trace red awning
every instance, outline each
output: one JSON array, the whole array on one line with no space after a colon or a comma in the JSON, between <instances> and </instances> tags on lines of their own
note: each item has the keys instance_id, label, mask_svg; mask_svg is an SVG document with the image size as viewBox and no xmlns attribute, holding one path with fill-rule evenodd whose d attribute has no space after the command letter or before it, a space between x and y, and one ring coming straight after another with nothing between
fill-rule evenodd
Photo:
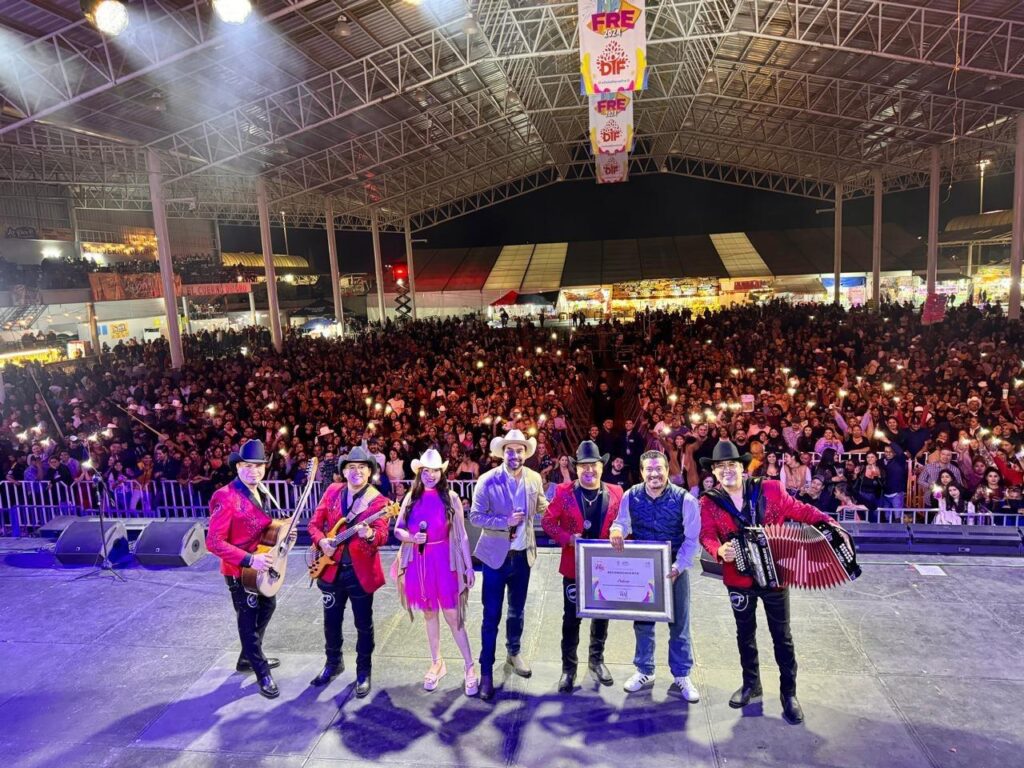
<instances>
[{"instance_id":1,"label":"red awning","mask_svg":"<svg viewBox=\"0 0 1024 768\"><path fill-rule=\"evenodd\" d=\"M516 304L518 296L516 291L512 290L507 293L495 301L491 303L491 307L504 306L511 306Z\"/></svg>"}]
</instances>

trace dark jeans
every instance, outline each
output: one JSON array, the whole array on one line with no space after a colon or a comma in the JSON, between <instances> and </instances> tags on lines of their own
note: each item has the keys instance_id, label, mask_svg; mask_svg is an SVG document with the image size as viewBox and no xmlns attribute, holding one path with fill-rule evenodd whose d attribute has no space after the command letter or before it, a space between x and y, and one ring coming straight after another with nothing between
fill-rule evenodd
<instances>
[{"instance_id":1,"label":"dark jeans","mask_svg":"<svg viewBox=\"0 0 1024 768\"><path fill-rule=\"evenodd\" d=\"M249 662L259 678L269 674L270 669L262 649L264 634L276 607L276 597L268 597L258 594L250 594L246 592L240 580L229 576L225 576L237 618L237 626L242 648L241 657Z\"/></svg>"},{"instance_id":2,"label":"dark jeans","mask_svg":"<svg viewBox=\"0 0 1024 768\"><path fill-rule=\"evenodd\" d=\"M780 691L783 696L796 695L796 684L797 664L790 626L789 590L745 589L729 587L729 595L737 627L737 640L742 670L744 687L751 687L759 681L759 665L756 638L756 610L758 599L763 602L769 630L773 640L775 659L780 671Z\"/></svg>"},{"instance_id":3,"label":"dark jeans","mask_svg":"<svg viewBox=\"0 0 1024 768\"><path fill-rule=\"evenodd\" d=\"M563 672L576 674L578 663L577 653L582 619L577 616L577 591L576 580L563 577L563 609L561 651ZM604 662L604 649L608 633L609 621L605 619L592 619L590 625L589 664L599 664Z\"/></svg>"},{"instance_id":4,"label":"dark jeans","mask_svg":"<svg viewBox=\"0 0 1024 768\"><path fill-rule=\"evenodd\" d=\"M524 621L524 612L531 571L525 551L510 550L502 566L496 569L483 565L483 588L482 592L483 616L480 667L480 675L490 675L494 664L497 638L506 589L508 593L508 608L505 622L506 634L506 648L509 655L519 654Z\"/></svg>"},{"instance_id":5,"label":"dark jeans","mask_svg":"<svg viewBox=\"0 0 1024 768\"><path fill-rule=\"evenodd\" d=\"M342 662L342 626L346 604L351 600L354 622L357 631L356 654L356 667L357 677L361 678L370 674L372 653L375 647L373 619L373 594L366 592L358 581L354 568L350 565L339 565L334 582L317 581L321 591L324 613L325 649L327 664L337 666Z\"/></svg>"}]
</instances>

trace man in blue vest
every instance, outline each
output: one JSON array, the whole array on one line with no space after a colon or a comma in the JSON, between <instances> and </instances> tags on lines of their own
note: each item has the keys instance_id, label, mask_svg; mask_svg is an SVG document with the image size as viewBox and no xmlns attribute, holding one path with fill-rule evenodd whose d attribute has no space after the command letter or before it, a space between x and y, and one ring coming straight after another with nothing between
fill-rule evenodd
<instances>
[{"instance_id":1,"label":"man in blue vest","mask_svg":"<svg viewBox=\"0 0 1024 768\"><path fill-rule=\"evenodd\" d=\"M634 486L624 494L616 520L610 530L610 542L618 552L625 548L624 538L631 534L635 540L670 542L673 562L670 572L675 619L669 623L669 665L674 681L668 691L692 703L699 701L699 693L689 676L693 663L689 623L689 590L688 571L698 550L701 519L698 500L684 489L668 482L668 458L661 451L648 451L641 456L640 466L643 483ZM636 648L634 660L636 672L624 685L626 692L635 692L653 686L655 675L655 623L636 621L634 625Z\"/></svg>"}]
</instances>

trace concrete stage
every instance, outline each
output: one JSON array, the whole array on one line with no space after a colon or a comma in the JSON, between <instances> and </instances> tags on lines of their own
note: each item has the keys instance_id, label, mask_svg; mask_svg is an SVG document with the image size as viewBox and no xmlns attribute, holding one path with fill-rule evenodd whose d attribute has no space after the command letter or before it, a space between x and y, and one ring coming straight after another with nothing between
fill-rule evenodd
<instances>
[{"instance_id":1,"label":"concrete stage","mask_svg":"<svg viewBox=\"0 0 1024 768\"><path fill-rule=\"evenodd\" d=\"M542 552L532 579L523 652L535 667L532 680L509 678L497 667L498 699L490 703L463 697L460 660L445 626L441 635L450 673L433 694L421 690L429 656L421 619L411 626L390 585L378 593L374 691L365 701L353 698L354 630L346 615L347 671L324 690L306 686L322 663L322 620L318 593L292 572L268 632L267 649L283 661L275 675L283 694L274 702L259 697L253 677L233 672L238 651L228 594L211 556L189 569L124 568L125 585L105 574L74 581L85 569L61 568L39 539L0 540L0 761L21 768L44 766L322 768L362 765L567 766L813 766L911 768L930 766L1024 766L1024 730L1018 724L1024 681L1024 561L938 557L947 575L922 575L898 556L866 555L863 579L826 595L793 593L793 627L800 666L800 697L808 720L795 728L782 721L770 641L762 626L761 653L766 694L763 709L740 713L726 705L740 678L731 609L720 581L696 574L692 581L692 622L701 702L692 706L668 696L669 670L660 665L655 690L627 696L620 685L632 671L632 625L612 623L607 657L616 685L596 691L588 678L573 696L558 695L561 586L555 551ZM479 652L480 606L477 586L469 623L474 652ZM664 626L659 628L658 661L666 661Z\"/></svg>"}]
</instances>

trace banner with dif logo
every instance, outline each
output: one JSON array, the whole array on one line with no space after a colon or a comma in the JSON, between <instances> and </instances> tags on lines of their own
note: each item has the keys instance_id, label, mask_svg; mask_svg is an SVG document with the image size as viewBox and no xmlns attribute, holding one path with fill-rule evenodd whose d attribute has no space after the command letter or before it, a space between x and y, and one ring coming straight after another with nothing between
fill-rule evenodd
<instances>
[{"instance_id":1,"label":"banner with dif logo","mask_svg":"<svg viewBox=\"0 0 1024 768\"><path fill-rule=\"evenodd\" d=\"M620 183L628 180L629 158L628 153L623 153L597 155L595 159L597 183L601 184Z\"/></svg>"},{"instance_id":2,"label":"banner with dif logo","mask_svg":"<svg viewBox=\"0 0 1024 768\"><path fill-rule=\"evenodd\" d=\"M646 25L645 0L578 0L581 73L582 77L581 91L585 94L613 93L622 91L629 92L645 89L647 76L646 57Z\"/></svg>"},{"instance_id":3,"label":"banner with dif logo","mask_svg":"<svg viewBox=\"0 0 1024 768\"><path fill-rule=\"evenodd\" d=\"M589 126L592 149L595 155L604 154L612 154L631 151L633 142L633 98L631 93L625 92L589 96Z\"/></svg>"}]
</instances>

